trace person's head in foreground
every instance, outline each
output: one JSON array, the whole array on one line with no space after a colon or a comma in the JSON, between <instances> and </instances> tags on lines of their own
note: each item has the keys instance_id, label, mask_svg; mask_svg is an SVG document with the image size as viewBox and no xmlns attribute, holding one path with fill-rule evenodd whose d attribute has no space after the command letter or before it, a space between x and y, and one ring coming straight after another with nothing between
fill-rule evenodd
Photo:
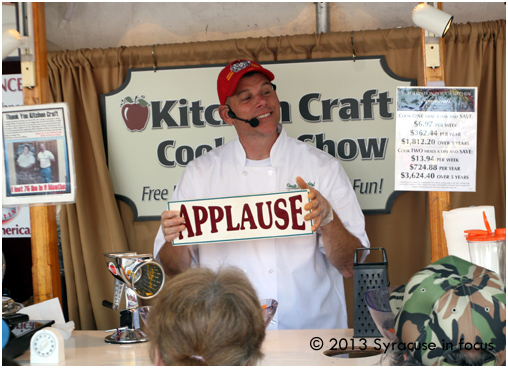
<instances>
[{"instance_id":1,"label":"person's head in foreground","mask_svg":"<svg viewBox=\"0 0 508 368\"><path fill-rule=\"evenodd\" d=\"M506 365L506 292L504 283L496 273L454 256L447 256L431 264L412 276L408 283L397 288L390 296L390 306L395 316L394 326L398 344L389 349L390 365Z\"/></svg>"},{"instance_id":2,"label":"person's head in foreground","mask_svg":"<svg viewBox=\"0 0 508 368\"><path fill-rule=\"evenodd\" d=\"M149 331L152 348L152 359L156 365L220 365L224 366L241 365L254 365L263 357L261 346L265 336L265 327L260 302L252 285L241 270L231 267L215 271L205 268L191 268L171 279L165 286L152 309L149 320Z\"/></svg>"}]
</instances>

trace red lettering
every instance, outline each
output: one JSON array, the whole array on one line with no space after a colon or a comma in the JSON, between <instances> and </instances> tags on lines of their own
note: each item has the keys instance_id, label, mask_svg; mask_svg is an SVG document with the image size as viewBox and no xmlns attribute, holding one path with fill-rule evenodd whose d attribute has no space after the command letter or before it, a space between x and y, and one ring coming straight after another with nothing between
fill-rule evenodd
<instances>
[{"instance_id":1,"label":"red lettering","mask_svg":"<svg viewBox=\"0 0 508 368\"><path fill-rule=\"evenodd\" d=\"M224 213L223 209L219 206L210 206L209 209L210 213L211 229L211 233L217 233L218 231L217 227L217 223L221 221L224 217Z\"/></svg>"},{"instance_id":2,"label":"red lettering","mask_svg":"<svg viewBox=\"0 0 508 368\"><path fill-rule=\"evenodd\" d=\"M283 230L287 228L289 224L289 217L285 209L280 208L281 203L285 207L286 207L286 203L285 199L281 198L275 201L274 206L274 212L276 217L282 220L284 220L283 225L279 225L278 221L275 222L276 227L281 230Z\"/></svg>"},{"instance_id":3,"label":"red lettering","mask_svg":"<svg viewBox=\"0 0 508 368\"><path fill-rule=\"evenodd\" d=\"M24 322L21 327L22 328L27 330L31 330L35 328L35 323L33 322Z\"/></svg>"},{"instance_id":4,"label":"red lettering","mask_svg":"<svg viewBox=\"0 0 508 368\"><path fill-rule=\"evenodd\" d=\"M5 80L4 79L2 87L4 91L16 92L17 91L22 91L22 78L10 78ZM14 83L14 88L13 86Z\"/></svg>"},{"instance_id":5,"label":"red lettering","mask_svg":"<svg viewBox=\"0 0 508 368\"><path fill-rule=\"evenodd\" d=\"M16 90L17 85L16 87L16 84L14 88L12 86L12 82L17 82L17 79L15 78L10 78L8 81L8 87L10 91L15 92Z\"/></svg>"},{"instance_id":6,"label":"red lettering","mask_svg":"<svg viewBox=\"0 0 508 368\"><path fill-rule=\"evenodd\" d=\"M227 227L227 231L235 231L239 230L240 226L238 223L235 228L234 226L233 228L232 221L232 216L231 212L232 206L230 205L226 206L224 208L226 212Z\"/></svg>"},{"instance_id":7,"label":"red lettering","mask_svg":"<svg viewBox=\"0 0 508 368\"><path fill-rule=\"evenodd\" d=\"M263 202L256 203L258 219L260 227L265 230L271 228L273 220L271 208L271 201L267 201L269 202L266 202L268 209L269 219L269 223L267 224L264 223L263 211L262 210Z\"/></svg>"},{"instance_id":8,"label":"red lettering","mask_svg":"<svg viewBox=\"0 0 508 368\"><path fill-rule=\"evenodd\" d=\"M194 216L196 231L196 236L199 236L203 234L203 233L201 229L201 225L203 224L207 221L208 217L208 213L206 207L200 206L193 206ZM201 212L202 216L199 216Z\"/></svg>"},{"instance_id":9,"label":"red lettering","mask_svg":"<svg viewBox=\"0 0 508 368\"><path fill-rule=\"evenodd\" d=\"M248 204L244 204L242 212L242 219L241 230L245 230L245 222L249 222L250 224L250 229L257 229L257 226L253 217L253 215Z\"/></svg>"},{"instance_id":10,"label":"red lettering","mask_svg":"<svg viewBox=\"0 0 508 368\"><path fill-rule=\"evenodd\" d=\"M188 238L194 237L195 236L189 217L187 210L184 204L182 204L180 208L180 213L183 218L184 216L185 221L185 225L187 230L187 234ZM179 239L183 239L182 231L181 233L180 231Z\"/></svg>"},{"instance_id":11,"label":"red lettering","mask_svg":"<svg viewBox=\"0 0 508 368\"><path fill-rule=\"evenodd\" d=\"M302 212L302 207L298 208L297 209L296 203L297 201L301 203L302 201L301 196L297 195L299 196L293 196L289 198L292 220L292 229L303 230L305 229L305 225L303 221L301 225L298 224L297 218L297 214L301 214Z\"/></svg>"},{"instance_id":12,"label":"red lettering","mask_svg":"<svg viewBox=\"0 0 508 368\"><path fill-rule=\"evenodd\" d=\"M9 227L2 227L2 231L3 235L30 235L30 228L26 227L17 227L20 225L16 225L16 227L15 228Z\"/></svg>"}]
</instances>

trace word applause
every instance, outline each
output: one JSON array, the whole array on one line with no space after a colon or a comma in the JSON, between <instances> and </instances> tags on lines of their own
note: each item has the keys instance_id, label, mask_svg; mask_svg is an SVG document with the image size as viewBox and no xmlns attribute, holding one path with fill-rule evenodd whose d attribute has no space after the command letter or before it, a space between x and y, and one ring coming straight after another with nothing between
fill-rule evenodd
<instances>
[{"instance_id":1,"label":"word applause","mask_svg":"<svg viewBox=\"0 0 508 368\"><path fill-rule=\"evenodd\" d=\"M312 221L305 221L304 217L309 211L304 210L304 206L308 201L308 190L297 190L297 191L241 196L168 202L168 209L179 211L181 216L185 218L186 229L180 233L179 238L173 240L173 245L180 245L248 240L266 238L297 236L312 234Z\"/></svg>"}]
</instances>

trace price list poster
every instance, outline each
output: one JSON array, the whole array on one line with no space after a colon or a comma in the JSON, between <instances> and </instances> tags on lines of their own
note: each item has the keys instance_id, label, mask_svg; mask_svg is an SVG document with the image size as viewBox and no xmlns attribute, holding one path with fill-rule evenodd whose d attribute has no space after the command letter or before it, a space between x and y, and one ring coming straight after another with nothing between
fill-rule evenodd
<instances>
[{"instance_id":1,"label":"price list poster","mask_svg":"<svg viewBox=\"0 0 508 368\"><path fill-rule=\"evenodd\" d=\"M477 87L397 87L396 143L395 168L395 190L408 191L425 191L474 192L476 188L477 126Z\"/></svg>"}]
</instances>

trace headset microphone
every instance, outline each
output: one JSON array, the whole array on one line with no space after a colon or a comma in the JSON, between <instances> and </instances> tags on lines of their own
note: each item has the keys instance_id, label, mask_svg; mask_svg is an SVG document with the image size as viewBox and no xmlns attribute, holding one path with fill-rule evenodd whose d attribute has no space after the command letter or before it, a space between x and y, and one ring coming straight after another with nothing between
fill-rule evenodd
<instances>
[{"instance_id":1,"label":"headset microphone","mask_svg":"<svg viewBox=\"0 0 508 368\"><path fill-rule=\"evenodd\" d=\"M246 122L246 123L250 124L250 126L254 128L258 126L259 124L259 120L256 118L255 118L248 120L242 119L237 117L235 113L229 108L228 112L228 116L233 119L235 119Z\"/></svg>"}]
</instances>

